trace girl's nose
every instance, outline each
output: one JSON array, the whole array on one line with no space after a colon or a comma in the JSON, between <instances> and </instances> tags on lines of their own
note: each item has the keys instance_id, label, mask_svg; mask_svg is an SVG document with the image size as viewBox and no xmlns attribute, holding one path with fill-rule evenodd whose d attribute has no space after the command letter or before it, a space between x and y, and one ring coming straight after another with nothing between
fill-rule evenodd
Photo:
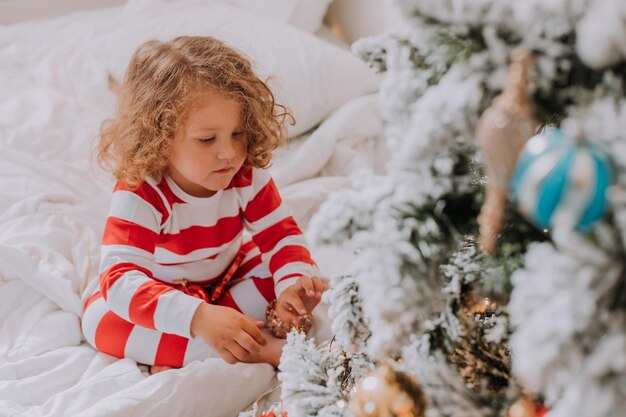
<instances>
[{"instance_id":1,"label":"girl's nose","mask_svg":"<svg viewBox=\"0 0 626 417\"><path fill-rule=\"evenodd\" d=\"M217 153L218 159L231 159L235 157L236 152L230 140L225 140L223 144L219 147L218 154Z\"/></svg>"}]
</instances>

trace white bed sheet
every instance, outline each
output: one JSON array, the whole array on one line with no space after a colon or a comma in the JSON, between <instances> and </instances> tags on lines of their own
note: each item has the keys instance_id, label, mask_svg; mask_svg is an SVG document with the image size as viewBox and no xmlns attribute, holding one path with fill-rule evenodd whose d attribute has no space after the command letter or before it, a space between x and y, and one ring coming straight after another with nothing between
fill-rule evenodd
<instances>
[{"instance_id":1,"label":"white bed sheet","mask_svg":"<svg viewBox=\"0 0 626 417\"><path fill-rule=\"evenodd\" d=\"M234 416L277 383L270 365L228 365L218 358L195 362L184 368L152 376L130 359L119 360L97 352L84 342L79 325L83 296L97 281L99 246L113 180L92 162L91 148L100 122L111 108L114 96L106 89L90 91L102 106L86 109L72 95L58 89L53 83L31 82L36 76L23 68L11 67L3 56L28 53L12 47L12 39L0 37L0 406L0 416ZM272 171L286 201L303 228L330 192L350 186L350 175L364 168L382 169L382 126L375 94L355 98L328 117L317 129L293 141L289 147L278 151ZM350 250L346 248L313 247L312 252L324 274L339 273L350 260ZM327 320L321 307L316 313L318 325L314 332L320 340L329 336Z\"/></svg>"}]
</instances>

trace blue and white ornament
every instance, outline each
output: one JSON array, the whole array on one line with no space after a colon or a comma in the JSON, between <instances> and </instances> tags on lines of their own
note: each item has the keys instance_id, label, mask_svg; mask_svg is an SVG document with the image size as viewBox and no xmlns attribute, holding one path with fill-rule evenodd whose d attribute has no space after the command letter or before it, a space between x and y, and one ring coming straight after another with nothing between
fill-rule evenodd
<instances>
[{"instance_id":1,"label":"blue and white ornament","mask_svg":"<svg viewBox=\"0 0 626 417\"><path fill-rule=\"evenodd\" d=\"M603 216L607 207L607 193L614 180L610 161L598 148L590 144L579 144L564 134L562 129L548 127L545 131L533 137L527 142L515 168L512 179L512 188L520 210L529 220L542 229L551 228L557 226L586 231Z\"/></svg>"}]
</instances>

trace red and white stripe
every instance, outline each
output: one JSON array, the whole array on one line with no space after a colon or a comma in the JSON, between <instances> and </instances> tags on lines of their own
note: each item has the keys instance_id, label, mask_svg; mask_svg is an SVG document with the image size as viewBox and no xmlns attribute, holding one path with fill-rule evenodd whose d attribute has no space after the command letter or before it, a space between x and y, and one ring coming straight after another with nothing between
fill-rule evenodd
<instances>
[{"instance_id":1,"label":"red and white stripe","mask_svg":"<svg viewBox=\"0 0 626 417\"><path fill-rule=\"evenodd\" d=\"M242 168L227 188L208 198L196 198L185 193L167 176L158 183L149 179L134 190L119 182L115 187L103 238L99 297L93 297L85 309L93 308L83 326L87 339L100 350L120 354L120 349L134 350L142 338L162 339L149 331L167 335L167 341L174 337L189 339L191 320L201 300L177 290L168 284L180 279L204 283L217 282L239 251L245 251L245 258L233 278L233 285L225 294L223 303L255 316L264 314L270 296L277 297L301 275L317 275L317 268L308 251L304 238L289 209L283 204L274 182L265 170ZM128 341L128 346L111 348L108 336ZM252 287L241 286L241 281L258 277ZM251 234L253 241L241 246L246 232ZM154 358L159 348L151 345L155 350L141 353ZM185 344L181 341L171 343L180 347ZM116 330L107 335L112 325Z\"/></svg>"},{"instance_id":2,"label":"red and white stripe","mask_svg":"<svg viewBox=\"0 0 626 417\"><path fill-rule=\"evenodd\" d=\"M201 338L186 338L179 335L169 334L139 326L125 320L110 310L107 303L99 291L87 300L87 305L82 320L83 330L86 340L100 351L119 358L129 357L140 363L151 365L165 365L175 367L181 367L195 360L203 360L209 357L219 357ZM253 277L239 282L231 287L227 291L217 304L235 309L257 320L265 321L265 311L270 301L275 298L273 286L273 281L271 277L261 278Z\"/></svg>"},{"instance_id":3,"label":"red and white stripe","mask_svg":"<svg viewBox=\"0 0 626 417\"><path fill-rule=\"evenodd\" d=\"M288 286L293 285L300 275L317 275L317 268L308 251L304 237L289 209L283 204L273 179L267 176L265 181L254 181L251 185L253 196L244 208L244 216L246 228L252 233L253 240L259 248L262 255L262 260L268 267L275 281L277 298ZM289 264L294 264L294 267L286 268Z\"/></svg>"}]
</instances>

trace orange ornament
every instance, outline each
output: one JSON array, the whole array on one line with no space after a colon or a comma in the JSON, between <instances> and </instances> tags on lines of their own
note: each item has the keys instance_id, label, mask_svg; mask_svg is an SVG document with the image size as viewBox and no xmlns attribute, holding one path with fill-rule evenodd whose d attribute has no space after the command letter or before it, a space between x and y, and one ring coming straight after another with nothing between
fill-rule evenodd
<instances>
[{"instance_id":1,"label":"orange ornament","mask_svg":"<svg viewBox=\"0 0 626 417\"><path fill-rule=\"evenodd\" d=\"M513 403L509 409L508 413L508 417L535 417L535 405L533 401L527 396L523 396Z\"/></svg>"},{"instance_id":2,"label":"orange ornament","mask_svg":"<svg viewBox=\"0 0 626 417\"><path fill-rule=\"evenodd\" d=\"M512 404L508 411L507 417L544 417L548 413L549 409L542 404L543 403L533 401L528 394L525 394Z\"/></svg>"}]
</instances>

